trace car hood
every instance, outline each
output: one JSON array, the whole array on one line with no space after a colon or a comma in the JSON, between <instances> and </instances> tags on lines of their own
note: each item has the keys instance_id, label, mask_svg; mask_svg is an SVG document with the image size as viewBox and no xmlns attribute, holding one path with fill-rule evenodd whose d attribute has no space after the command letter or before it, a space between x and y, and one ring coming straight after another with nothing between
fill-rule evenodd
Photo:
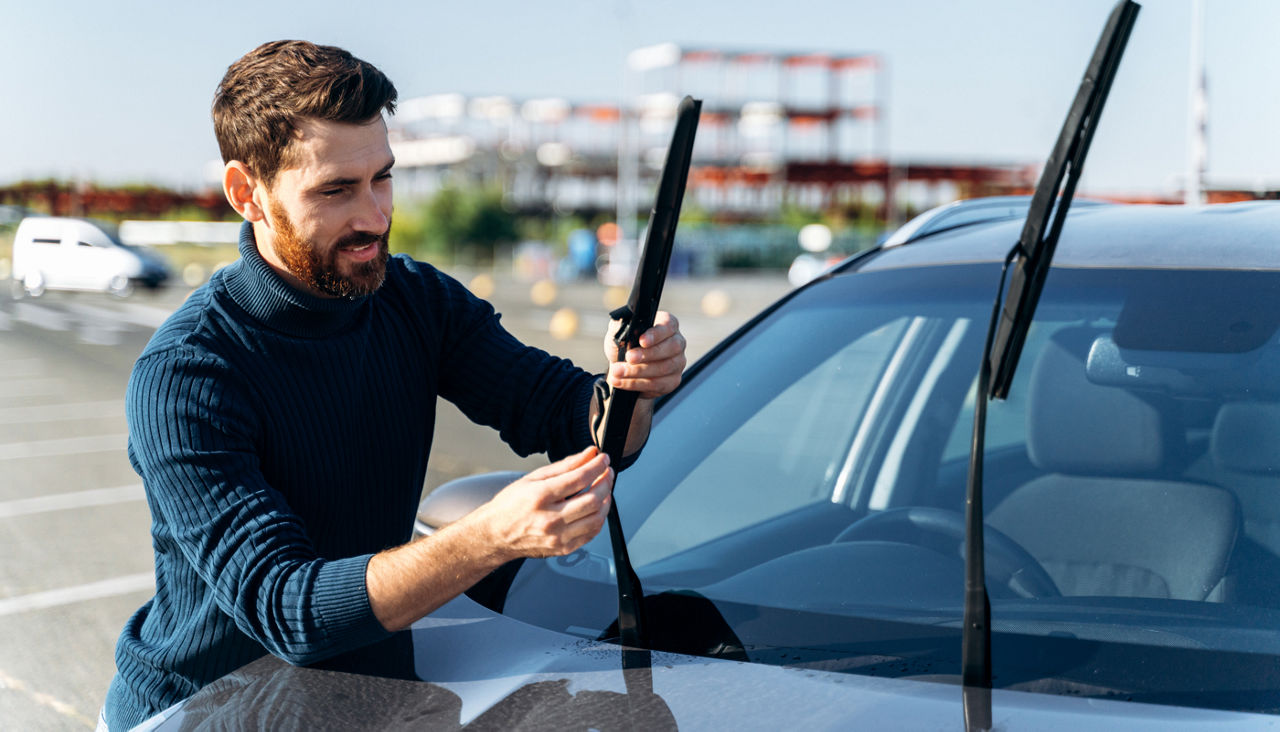
<instances>
[{"instance_id":1,"label":"car hood","mask_svg":"<svg viewBox=\"0 0 1280 732\"><path fill-rule=\"evenodd\" d=\"M385 642L313 667L295 667L268 655L215 682L150 722L156 729L227 728L336 728L619 729L832 728L954 729L963 727L962 688L945 680L887 679L797 667L782 667L658 652L639 652L538 628L494 613L463 596ZM1277 717L998 690L991 694L996 729L1250 729L1280 726Z\"/></svg>"}]
</instances>

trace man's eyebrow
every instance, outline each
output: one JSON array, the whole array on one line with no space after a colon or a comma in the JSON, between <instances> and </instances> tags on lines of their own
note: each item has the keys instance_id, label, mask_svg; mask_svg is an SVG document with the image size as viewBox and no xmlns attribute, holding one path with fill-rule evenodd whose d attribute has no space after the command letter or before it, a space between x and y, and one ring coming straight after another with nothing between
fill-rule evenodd
<instances>
[{"instance_id":1,"label":"man's eyebrow","mask_svg":"<svg viewBox=\"0 0 1280 732\"><path fill-rule=\"evenodd\" d=\"M360 179L347 177L335 177L320 182L311 187L315 191L323 188L353 185L360 183ZM393 157L392 159L376 172L374 178L380 177L388 173L396 163Z\"/></svg>"}]
</instances>

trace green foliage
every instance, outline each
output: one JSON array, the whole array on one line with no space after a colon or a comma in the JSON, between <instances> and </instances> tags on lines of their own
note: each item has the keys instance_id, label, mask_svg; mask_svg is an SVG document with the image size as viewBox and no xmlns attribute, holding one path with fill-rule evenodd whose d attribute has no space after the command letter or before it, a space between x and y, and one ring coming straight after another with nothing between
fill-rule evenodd
<instances>
[{"instance_id":1,"label":"green foliage","mask_svg":"<svg viewBox=\"0 0 1280 732\"><path fill-rule=\"evenodd\" d=\"M678 225L683 228L697 228L709 225L714 221L710 211L703 207L698 205L692 201L686 199L682 204Z\"/></svg>"},{"instance_id":2,"label":"green foliage","mask_svg":"<svg viewBox=\"0 0 1280 732\"><path fill-rule=\"evenodd\" d=\"M464 244L476 248L483 258L492 261L494 249L497 244L515 242L519 235L514 214L506 208L503 202L503 195L500 190L488 189L479 192L464 209L466 228L464 235L460 241Z\"/></svg>"},{"instance_id":3,"label":"green foliage","mask_svg":"<svg viewBox=\"0 0 1280 732\"><path fill-rule=\"evenodd\" d=\"M517 217L504 206L501 190L491 188L465 188L449 185L442 188L426 202L398 204L394 215L390 241L393 251L406 252L416 257L434 261L480 263L492 262L496 245L517 241L521 237Z\"/></svg>"},{"instance_id":4,"label":"green foliage","mask_svg":"<svg viewBox=\"0 0 1280 732\"><path fill-rule=\"evenodd\" d=\"M406 202L396 202L389 235L389 248L392 253L406 253L417 259L439 262L443 259L441 252L433 252L429 250L426 230L427 206L422 202L404 201Z\"/></svg>"},{"instance_id":5,"label":"green foliage","mask_svg":"<svg viewBox=\"0 0 1280 732\"><path fill-rule=\"evenodd\" d=\"M823 213L801 207L786 201L780 208L777 214L776 220L778 224L793 229L797 231L805 225L816 223L825 223Z\"/></svg>"},{"instance_id":6,"label":"green foliage","mask_svg":"<svg viewBox=\"0 0 1280 732\"><path fill-rule=\"evenodd\" d=\"M423 211L423 227L424 243L428 251L439 254L446 254L452 259L458 245L466 237L467 217L467 193L462 189L449 185L439 190L426 204Z\"/></svg>"},{"instance_id":7,"label":"green foliage","mask_svg":"<svg viewBox=\"0 0 1280 732\"><path fill-rule=\"evenodd\" d=\"M576 229L591 228L590 223L581 216L556 214L543 216L526 216L517 218L517 227L520 235L519 240L543 242L550 246L555 254L562 257L568 253L567 241L570 233Z\"/></svg>"}]
</instances>

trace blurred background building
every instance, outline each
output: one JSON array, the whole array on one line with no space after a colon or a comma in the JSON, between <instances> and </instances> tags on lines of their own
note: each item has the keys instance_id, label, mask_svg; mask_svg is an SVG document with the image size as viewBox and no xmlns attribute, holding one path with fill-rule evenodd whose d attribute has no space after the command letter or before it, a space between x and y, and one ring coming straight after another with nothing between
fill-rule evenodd
<instances>
[{"instance_id":1,"label":"blurred background building","mask_svg":"<svg viewBox=\"0 0 1280 732\"><path fill-rule=\"evenodd\" d=\"M646 214L650 193L660 171L680 96L687 94L704 100L686 204L721 222L760 222L787 206L813 211L872 207L886 223L900 218L905 209L969 196L1021 192L1034 185L1035 170L1021 160L1005 165L972 165L930 160L890 160L885 117L888 69L884 59L872 53L785 52L661 45L634 50L629 56L624 103L441 94L404 100L393 122L392 137L403 194L427 196L449 182L500 186L507 204L520 213L569 212L586 215L615 210L625 239L634 235L629 222Z\"/></svg>"}]
</instances>

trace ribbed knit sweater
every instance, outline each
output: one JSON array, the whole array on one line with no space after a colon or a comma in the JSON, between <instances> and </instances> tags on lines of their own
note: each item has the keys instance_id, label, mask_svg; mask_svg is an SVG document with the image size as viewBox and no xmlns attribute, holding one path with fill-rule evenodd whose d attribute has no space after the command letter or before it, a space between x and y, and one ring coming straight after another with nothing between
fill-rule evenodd
<instances>
[{"instance_id":1,"label":"ribbed knit sweater","mask_svg":"<svg viewBox=\"0 0 1280 732\"><path fill-rule=\"evenodd\" d=\"M521 344L503 329L493 308L437 269L398 254L388 260L386 282L373 295L352 299L322 299L293 288L274 272L257 251L249 224L241 230L240 259L217 273L159 328L135 364L126 395L130 462L143 479L152 519L156 594L128 620L116 648L117 673L108 692L105 716L112 729L126 729L192 694L204 685L267 652L302 665L387 637L369 606L365 583L366 564L374 553L407 542L427 470L437 395L452 400L472 421L494 427L519 455L547 451L554 460L590 445L588 414L594 378L569 362Z\"/></svg>"}]
</instances>

